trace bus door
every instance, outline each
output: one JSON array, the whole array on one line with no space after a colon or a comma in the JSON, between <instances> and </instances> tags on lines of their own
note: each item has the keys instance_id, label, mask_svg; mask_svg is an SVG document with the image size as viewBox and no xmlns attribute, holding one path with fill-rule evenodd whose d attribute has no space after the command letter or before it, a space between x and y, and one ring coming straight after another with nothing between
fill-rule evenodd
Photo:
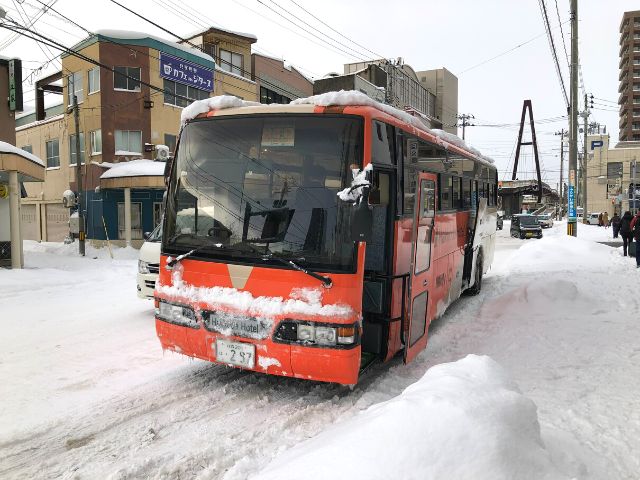
<instances>
[{"instance_id":1,"label":"bus door","mask_svg":"<svg viewBox=\"0 0 640 480\"><path fill-rule=\"evenodd\" d=\"M414 222L412 236L412 259L408 287L408 296L405 331L405 341L404 360L407 364L426 346L427 338L429 295L430 290L434 287L433 283L431 262L436 203L436 196L437 175L428 173L418 173L418 187L416 191L416 199L414 211Z\"/></svg>"}]
</instances>

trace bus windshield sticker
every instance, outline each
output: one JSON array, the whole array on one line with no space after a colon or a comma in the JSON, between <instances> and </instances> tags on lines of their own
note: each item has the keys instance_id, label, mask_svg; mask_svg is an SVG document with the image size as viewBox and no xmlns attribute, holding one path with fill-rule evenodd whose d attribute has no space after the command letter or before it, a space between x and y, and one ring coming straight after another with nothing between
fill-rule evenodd
<instances>
[{"instance_id":1,"label":"bus windshield sticker","mask_svg":"<svg viewBox=\"0 0 640 480\"><path fill-rule=\"evenodd\" d=\"M295 128L291 125L265 125L263 128L261 144L262 147L293 147L295 139Z\"/></svg>"}]
</instances>

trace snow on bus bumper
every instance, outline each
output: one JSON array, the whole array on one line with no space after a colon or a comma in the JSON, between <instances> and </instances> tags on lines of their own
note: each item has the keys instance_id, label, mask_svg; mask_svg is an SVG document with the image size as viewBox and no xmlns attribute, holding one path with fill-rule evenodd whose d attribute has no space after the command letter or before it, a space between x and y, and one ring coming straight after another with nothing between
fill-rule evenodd
<instances>
[{"instance_id":1,"label":"snow on bus bumper","mask_svg":"<svg viewBox=\"0 0 640 480\"><path fill-rule=\"evenodd\" d=\"M170 310L174 315L168 318L166 310L163 316L156 315L156 329L162 348L205 360L244 369L270 374L344 384L357 384L360 363L360 338L361 330L358 323L346 325L292 320L287 319L279 322L272 335L262 339L257 339L225 334L213 331L198 320L189 307L174 304Z\"/></svg>"}]
</instances>

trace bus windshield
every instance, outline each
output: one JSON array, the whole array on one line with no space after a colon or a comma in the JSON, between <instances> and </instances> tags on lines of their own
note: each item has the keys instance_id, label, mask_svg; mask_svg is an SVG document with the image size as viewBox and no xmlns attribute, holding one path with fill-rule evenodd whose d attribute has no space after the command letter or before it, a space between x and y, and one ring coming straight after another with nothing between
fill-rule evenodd
<instances>
[{"instance_id":1,"label":"bus windshield","mask_svg":"<svg viewBox=\"0 0 640 480\"><path fill-rule=\"evenodd\" d=\"M318 270L340 271L353 270L355 262L355 244L349 239L351 203L340 201L336 193L349 185L352 179L352 168L362 168L363 127L361 118L352 116L322 115L253 115L210 118L190 122L182 131L168 192L163 251L178 253L197 248L200 256L223 260L254 263L265 262L275 255Z\"/></svg>"}]
</instances>

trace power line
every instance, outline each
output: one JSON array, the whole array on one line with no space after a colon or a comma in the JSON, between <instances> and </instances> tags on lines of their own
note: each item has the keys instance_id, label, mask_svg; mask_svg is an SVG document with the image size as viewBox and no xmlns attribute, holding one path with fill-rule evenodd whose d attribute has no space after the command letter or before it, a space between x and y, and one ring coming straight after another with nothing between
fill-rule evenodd
<instances>
[{"instance_id":1,"label":"power line","mask_svg":"<svg viewBox=\"0 0 640 480\"><path fill-rule=\"evenodd\" d=\"M115 68L100 62L77 51L63 45L40 34L28 28L20 26L15 27L11 27L4 23L0 23L0 28L4 28L24 36L40 42L44 44L57 49L63 52L105 69L115 74ZM132 80L142 85L144 85L156 91L164 93L164 89L158 87L142 80L120 72L116 72L121 76ZM189 101L193 99L176 94L172 95L174 96ZM24 31L31 33L32 35L27 35Z\"/></svg>"},{"instance_id":2,"label":"power line","mask_svg":"<svg viewBox=\"0 0 640 480\"><path fill-rule=\"evenodd\" d=\"M362 56L365 60L368 58L374 60L377 58L364 54L364 55L359 51L343 43L328 35L309 23L292 13L280 5L274 0L268 0L273 4L286 13L310 28L323 35L330 40L344 47L358 55Z\"/></svg>"},{"instance_id":3,"label":"power line","mask_svg":"<svg viewBox=\"0 0 640 480\"><path fill-rule=\"evenodd\" d=\"M338 50L357 60L362 61L366 61L368 59L357 56L350 52L334 45L322 38L312 32L305 32L307 33L333 48ZM257 0L260 4L298 28L303 29L297 24L292 20L288 18L270 6L266 4L261 0Z\"/></svg>"},{"instance_id":4,"label":"power line","mask_svg":"<svg viewBox=\"0 0 640 480\"><path fill-rule=\"evenodd\" d=\"M553 59L555 64L558 77L560 82L561 88L565 101L567 108L569 108L570 103L568 97L562 73L558 59L556 50L551 29L548 18L546 7L545 0L539 0L539 4L541 9L543 20L548 38L550 46Z\"/></svg>"},{"instance_id":5,"label":"power line","mask_svg":"<svg viewBox=\"0 0 640 480\"><path fill-rule=\"evenodd\" d=\"M458 75L459 76L471 70L490 62L507 54L525 45L526 45L543 36L546 35L546 31L529 39L511 48L500 53L495 56L481 62L459 72ZM568 23L571 20L568 20L562 23Z\"/></svg>"},{"instance_id":6,"label":"power line","mask_svg":"<svg viewBox=\"0 0 640 480\"><path fill-rule=\"evenodd\" d=\"M166 28L161 26L142 15L124 6L115 0L109 0L113 3L119 6L143 20L155 26L165 32L171 35L201 52L202 51L201 47L197 45ZM250 72L241 67L234 66L230 61L224 60L221 57L216 59L232 68L238 68L242 73L244 75L248 74L259 80L261 84L272 87L284 92L291 97L298 97L298 95L270 82L267 80L257 75L253 72ZM249 91L240 87L236 87L246 91ZM258 92L250 92L255 94Z\"/></svg>"},{"instance_id":7,"label":"power line","mask_svg":"<svg viewBox=\"0 0 640 480\"><path fill-rule=\"evenodd\" d=\"M561 34L562 43L567 63L567 65L570 69L570 63L569 56L567 51L566 44L563 31L561 18L558 6L558 0L555 0L555 4L558 21L559 26Z\"/></svg>"},{"instance_id":8,"label":"power line","mask_svg":"<svg viewBox=\"0 0 640 480\"><path fill-rule=\"evenodd\" d=\"M379 58L386 58L382 55L378 54L364 46L347 37L338 31L316 16L307 10L299 4L294 0L289 0L294 4L304 11L312 17L342 37L361 48Z\"/></svg>"}]
</instances>

